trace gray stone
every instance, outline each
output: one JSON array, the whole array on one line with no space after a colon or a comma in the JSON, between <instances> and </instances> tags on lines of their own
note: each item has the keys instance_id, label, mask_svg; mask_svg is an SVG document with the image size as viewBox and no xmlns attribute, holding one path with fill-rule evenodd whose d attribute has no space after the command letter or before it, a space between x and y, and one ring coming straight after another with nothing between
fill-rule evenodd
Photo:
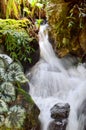
<instances>
[{"instance_id":1,"label":"gray stone","mask_svg":"<svg viewBox=\"0 0 86 130\"><path fill-rule=\"evenodd\" d=\"M61 120L67 118L68 118L70 109L70 105L67 103L58 103L56 104L52 107L50 111L51 111L51 117L56 120Z\"/></svg>"},{"instance_id":2,"label":"gray stone","mask_svg":"<svg viewBox=\"0 0 86 130\"><path fill-rule=\"evenodd\" d=\"M68 119L65 119L61 121L52 121L49 126L48 129L49 130L66 130L67 120Z\"/></svg>"}]
</instances>

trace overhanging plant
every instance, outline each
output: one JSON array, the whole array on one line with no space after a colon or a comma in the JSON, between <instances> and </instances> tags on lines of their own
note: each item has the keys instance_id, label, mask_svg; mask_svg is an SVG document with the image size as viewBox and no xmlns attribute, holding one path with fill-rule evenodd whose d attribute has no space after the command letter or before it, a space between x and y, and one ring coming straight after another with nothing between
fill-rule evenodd
<instances>
[{"instance_id":1,"label":"overhanging plant","mask_svg":"<svg viewBox=\"0 0 86 130\"><path fill-rule=\"evenodd\" d=\"M21 30L7 30L9 31L4 31L5 41L5 46L8 53L9 51L10 56L15 60L16 59L20 59L20 61L24 61L25 62L26 61L31 62L31 56L30 58L31 52L32 54L35 50L34 51L33 47L31 47L31 42L34 42L35 39L32 37L32 38L28 35L26 31L22 30L22 33ZM22 54L23 51L23 56Z\"/></svg>"},{"instance_id":2,"label":"overhanging plant","mask_svg":"<svg viewBox=\"0 0 86 130\"><path fill-rule=\"evenodd\" d=\"M36 49L37 51L39 47L38 44L38 40L37 33L34 31L36 31L36 27L32 26L31 22L29 22L31 21L26 19L20 20L14 20L10 19L2 20L0 19L0 47L3 47L4 52L10 56L13 60L17 60L17 59L23 63L21 64L27 63L32 64L30 63L34 62L33 55L35 55L36 51ZM23 55L22 53L23 51Z\"/></svg>"}]
</instances>

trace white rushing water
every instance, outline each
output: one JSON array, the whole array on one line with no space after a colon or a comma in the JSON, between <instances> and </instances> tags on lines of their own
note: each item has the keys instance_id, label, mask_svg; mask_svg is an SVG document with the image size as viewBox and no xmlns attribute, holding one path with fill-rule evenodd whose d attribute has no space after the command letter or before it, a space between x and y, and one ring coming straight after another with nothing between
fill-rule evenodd
<instances>
[{"instance_id":1,"label":"white rushing water","mask_svg":"<svg viewBox=\"0 0 86 130\"><path fill-rule=\"evenodd\" d=\"M67 128L67 130L84 130L84 121L86 118L83 114L82 112L83 107L81 107L82 102L86 99L86 71L85 64L80 64L76 66L73 64L77 61L69 57L62 59L57 58L50 43L49 44L48 36L46 28L47 25L44 25L40 27L39 36L40 56L40 59L38 63L34 66L28 74L28 75L30 82L30 93L34 99L41 111L39 118L41 120L42 126L41 130L47 130L49 122L52 120L50 116L50 108L54 105L59 102L61 103L64 102L64 103L67 102L70 104L70 111L68 123ZM78 116L78 110L79 112L79 119Z\"/></svg>"}]
</instances>

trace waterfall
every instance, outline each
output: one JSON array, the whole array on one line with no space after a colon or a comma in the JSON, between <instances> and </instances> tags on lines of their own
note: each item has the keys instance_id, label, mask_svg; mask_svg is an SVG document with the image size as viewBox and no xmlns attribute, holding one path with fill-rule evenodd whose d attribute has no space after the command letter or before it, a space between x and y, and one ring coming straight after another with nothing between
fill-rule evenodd
<instances>
[{"instance_id":1,"label":"waterfall","mask_svg":"<svg viewBox=\"0 0 86 130\"><path fill-rule=\"evenodd\" d=\"M68 121L67 130L84 130L84 123L86 119L85 115L83 113L83 102L86 98L86 80L85 82L86 76L86 71L85 64L83 64L75 65L76 61L76 60L70 57L66 58L60 59L56 56L50 43L49 44L47 29L47 25L43 25L40 27L39 36L40 55L40 59L36 65L30 70L28 74L27 73L30 83L30 93L41 111L39 118L42 124L42 130L47 130L48 125L51 120L52 120L50 116L50 108L54 105L59 102L63 103L68 102L70 105L70 112Z\"/></svg>"}]
</instances>

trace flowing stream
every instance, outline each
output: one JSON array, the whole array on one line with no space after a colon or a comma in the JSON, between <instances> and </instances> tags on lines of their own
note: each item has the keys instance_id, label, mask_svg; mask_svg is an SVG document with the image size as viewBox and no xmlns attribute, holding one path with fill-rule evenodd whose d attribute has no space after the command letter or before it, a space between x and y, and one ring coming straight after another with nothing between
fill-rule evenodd
<instances>
[{"instance_id":1,"label":"flowing stream","mask_svg":"<svg viewBox=\"0 0 86 130\"><path fill-rule=\"evenodd\" d=\"M67 128L66 130L85 130L84 127L84 123L86 120L85 113L83 113L83 102L86 98L86 71L85 64L83 64L75 65L76 61L76 59L69 57L61 59L60 59L56 56L50 43L49 44L47 29L47 25L43 25L40 27L39 36L40 55L40 59L39 61L31 70L28 74L28 75L30 82L30 93L41 111L39 118L42 124L42 130L48 130L48 126L50 121L52 121L51 117L50 116L50 108L57 103L69 103L71 108L70 111L68 123Z\"/></svg>"}]
</instances>

